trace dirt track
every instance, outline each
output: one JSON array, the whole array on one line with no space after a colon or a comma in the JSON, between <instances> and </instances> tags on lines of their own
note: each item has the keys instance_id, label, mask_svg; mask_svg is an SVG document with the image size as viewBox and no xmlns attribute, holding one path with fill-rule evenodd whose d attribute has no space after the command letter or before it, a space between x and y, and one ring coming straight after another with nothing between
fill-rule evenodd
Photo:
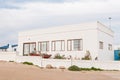
<instances>
[{"instance_id":1,"label":"dirt track","mask_svg":"<svg viewBox=\"0 0 120 80\"><path fill-rule=\"evenodd\" d=\"M120 71L95 71L97 72L93 71L83 71L77 72L67 71L69 70L62 71L59 69L41 69L35 66L32 66L26 65L10 62L0 62L0 80L120 80Z\"/></svg>"}]
</instances>

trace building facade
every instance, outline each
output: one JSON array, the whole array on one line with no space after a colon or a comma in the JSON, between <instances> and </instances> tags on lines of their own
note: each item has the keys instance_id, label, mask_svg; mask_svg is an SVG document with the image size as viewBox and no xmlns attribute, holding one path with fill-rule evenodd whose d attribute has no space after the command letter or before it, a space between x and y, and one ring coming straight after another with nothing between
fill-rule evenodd
<instances>
[{"instance_id":1,"label":"building facade","mask_svg":"<svg viewBox=\"0 0 120 80\"><path fill-rule=\"evenodd\" d=\"M120 45L114 45L114 50L120 50Z\"/></svg>"},{"instance_id":2,"label":"building facade","mask_svg":"<svg viewBox=\"0 0 120 80\"><path fill-rule=\"evenodd\" d=\"M50 57L54 57L57 54L64 55L66 58L70 56L74 59L80 59L80 60L84 58L89 52L89 58L90 56L91 60L114 60L114 52L112 48L113 46L113 42L114 34L112 30L104 25L97 21L98 22L87 23L71 25L60 26L58 27L54 27L43 29L33 30L21 32L19 34L18 44L19 46L19 55L27 56L35 51L36 51L37 54L41 53L45 53L53 55Z\"/></svg>"}]
</instances>

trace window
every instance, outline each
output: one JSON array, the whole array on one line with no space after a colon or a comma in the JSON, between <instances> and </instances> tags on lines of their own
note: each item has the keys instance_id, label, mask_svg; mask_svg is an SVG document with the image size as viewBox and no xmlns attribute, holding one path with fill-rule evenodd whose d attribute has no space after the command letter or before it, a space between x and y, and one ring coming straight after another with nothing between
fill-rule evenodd
<instances>
[{"instance_id":1,"label":"window","mask_svg":"<svg viewBox=\"0 0 120 80\"><path fill-rule=\"evenodd\" d=\"M103 49L103 42L101 40L99 43L99 49Z\"/></svg>"},{"instance_id":2,"label":"window","mask_svg":"<svg viewBox=\"0 0 120 80\"><path fill-rule=\"evenodd\" d=\"M23 56L25 54L29 54L29 44L24 44L23 47L24 47L23 52Z\"/></svg>"},{"instance_id":3,"label":"window","mask_svg":"<svg viewBox=\"0 0 120 80\"><path fill-rule=\"evenodd\" d=\"M34 42L30 42L32 43L24 43L23 46L23 55L27 55L31 53L33 53L36 48L36 43Z\"/></svg>"},{"instance_id":4,"label":"window","mask_svg":"<svg viewBox=\"0 0 120 80\"><path fill-rule=\"evenodd\" d=\"M52 41L51 48L52 46L52 51L55 51L55 41Z\"/></svg>"},{"instance_id":5,"label":"window","mask_svg":"<svg viewBox=\"0 0 120 80\"><path fill-rule=\"evenodd\" d=\"M78 51L79 49L80 51L80 40L73 40L74 46L74 48L73 49Z\"/></svg>"},{"instance_id":6,"label":"window","mask_svg":"<svg viewBox=\"0 0 120 80\"><path fill-rule=\"evenodd\" d=\"M17 51L17 49L15 47L13 51Z\"/></svg>"},{"instance_id":7,"label":"window","mask_svg":"<svg viewBox=\"0 0 120 80\"><path fill-rule=\"evenodd\" d=\"M37 46L33 43L30 43L30 47L29 45L30 49L29 52L32 53L34 53L35 49L36 51L35 46Z\"/></svg>"},{"instance_id":8,"label":"window","mask_svg":"<svg viewBox=\"0 0 120 80\"><path fill-rule=\"evenodd\" d=\"M67 43L68 48L67 46L69 52L70 51L72 50L72 40L68 40Z\"/></svg>"},{"instance_id":9,"label":"window","mask_svg":"<svg viewBox=\"0 0 120 80\"><path fill-rule=\"evenodd\" d=\"M112 44L108 44L108 50L110 50L111 52L112 48Z\"/></svg>"},{"instance_id":10,"label":"window","mask_svg":"<svg viewBox=\"0 0 120 80\"><path fill-rule=\"evenodd\" d=\"M68 51L78 51L82 50L82 39L72 39L67 41L67 45Z\"/></svg>"},{"instance_id":11,"label":"window","mask_svg":"<svg viewBox=\"0 0 120 80\"><path fill-rule=\"evenodd\" d=\"M52 51L64 51L65 49L65 41L63 40L59 40L55 41L52 41L52 45L51 48L52 46Z\"/></svg>"},{"instance_id":12,"label":"window","mask_svg":"<svg viewBox=\"0 0 120 80\"><path fill-rule=\"evenodd\" d=\"M38 43L39 47L39 51L49 51L49 41L42 41L44 42L40 42Z\"/></svg>"},{"instance_id":13,"label":"window","mask_svg":"<svg viewBox=\"0 0 120 80\"><path fill-rule=\"evenodd\" d=\"M65 41L63 39L61 42L61 50L64 51L65 49Z\"/></svg>"}]
</instances>

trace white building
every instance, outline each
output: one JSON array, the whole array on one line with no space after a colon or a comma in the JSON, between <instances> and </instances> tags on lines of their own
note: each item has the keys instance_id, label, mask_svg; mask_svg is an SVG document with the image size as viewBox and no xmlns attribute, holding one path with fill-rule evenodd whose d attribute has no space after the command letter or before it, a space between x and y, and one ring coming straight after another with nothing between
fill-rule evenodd
<instances>
[{"instance_id":1,"label":"white building","mask_svg":"<svg viewBox=\"0 0 120 80\"><path fill-rule=\"evenodd\" d=\"M43 29L32 30L23 32L20 32L19 35L19 55L26 55L32 53L34 50L39 51L42 53L52 54L52 57L54 57L54 55L58 53L61 55L65 55L65 57L67 57L71 55L73 59L74 58L81 59L85 57L86 53L86 51L89 51L92 59L93 60L97 59L98 60L112 60L114 59L114 55L112 47L113 45L113 40L114 34L112 30L99 22L93 22L91 23L87 23L71 25L60 26L58 27L54 27Z\"/></svg>"},{"instance_id":2,"label":"white building","mask_svg":"<svg viewBox=\"0 0 120 80\"><path fill-rule=\"evenodd\" d=\"M120 50L120 45L114 45L114 50Z\"/></svg>"}]
</instances>

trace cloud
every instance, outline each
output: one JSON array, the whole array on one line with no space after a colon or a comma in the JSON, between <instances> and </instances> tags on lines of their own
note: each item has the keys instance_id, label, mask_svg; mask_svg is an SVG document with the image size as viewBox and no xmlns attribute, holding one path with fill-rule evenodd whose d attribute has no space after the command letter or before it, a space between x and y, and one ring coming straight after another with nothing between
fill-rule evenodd
<instances>
[{"instance_id":1,"label":"cloud","mask_svg":"<svg viewBox=\"0 0 120 80\"><path fill-rule=\"evenodd\" d=\"M95 21L99 20L105 24L108 25L109 23L108 17L112 17L112 29L116 32L118 32L120 23L119 22L120 18L119 13L120 15L120 9L119 11L120 5L119 6L120 1L119 0L113 1L115 0L3 0L5 1L1 2L0 3L4 3L4 7L0 9L0 30L2 30L0 33L1 37L3 35L5 36L1 39L7 41L9 37L9 39L14 41L17 40L17 32L25 30L41 28L55 26L70 24L76 24L84 22ZM116 44L118 44L118 41L116 41ZM13 37L10 39L11 35ZM8 7L8 8L6 7L7 5ZM13 6L13 8L10 7ZM119 35L114 35L117 36Z\"/></svg>"}]
</instances>

